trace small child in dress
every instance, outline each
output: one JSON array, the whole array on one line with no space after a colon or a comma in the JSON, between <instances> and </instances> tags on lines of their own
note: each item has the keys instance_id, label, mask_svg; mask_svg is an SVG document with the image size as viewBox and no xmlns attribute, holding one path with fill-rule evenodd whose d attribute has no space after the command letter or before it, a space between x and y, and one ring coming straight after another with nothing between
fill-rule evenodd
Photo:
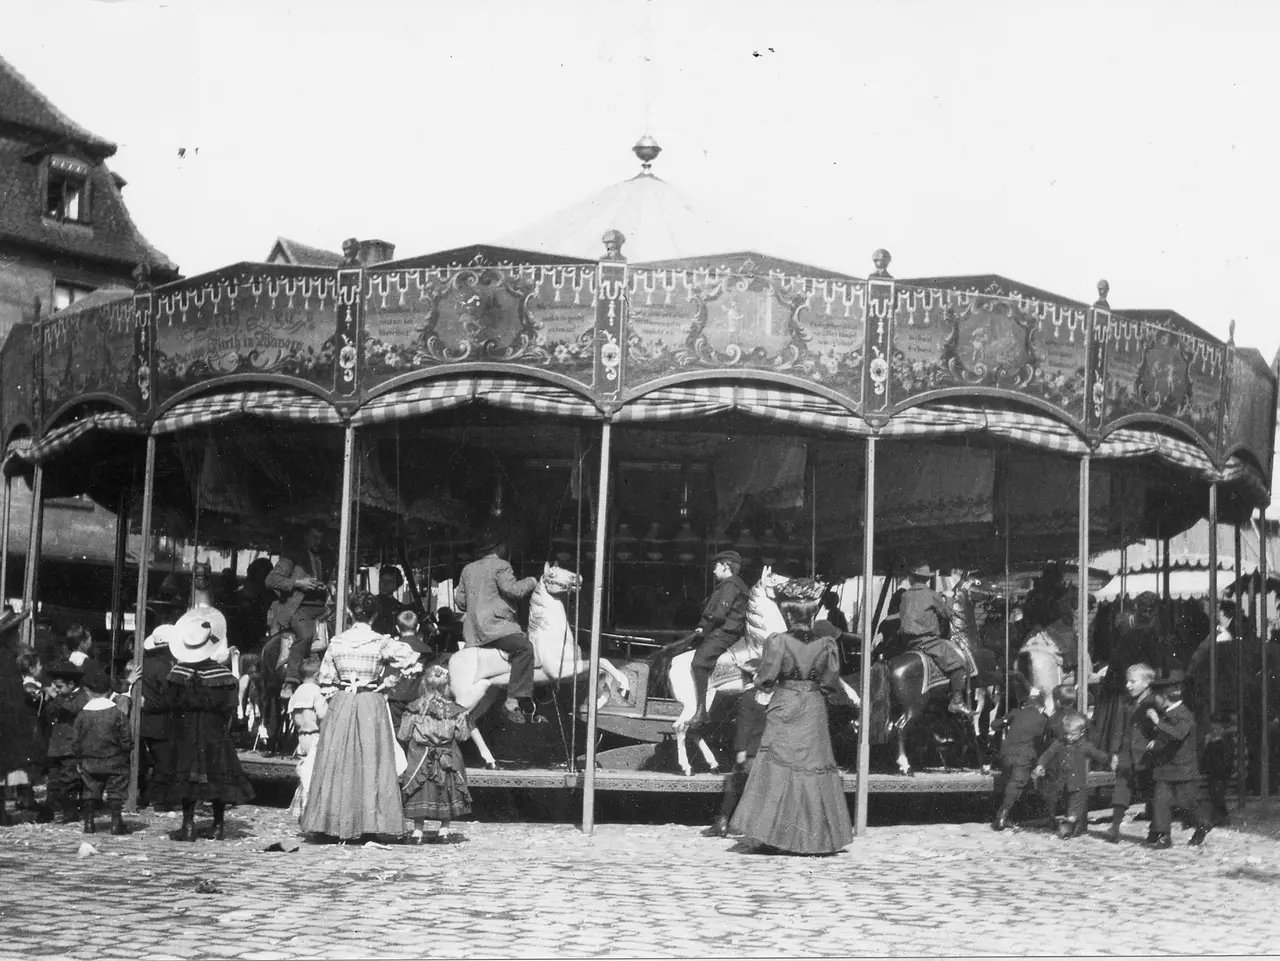
<instances>
[{"instance_id":1,"label":"small child in dress","mask_svg":"<svg viewBox=\"0 0 1280 961\"><path fill-rule=\"evenodd\" d=\"M1231 823L1226 798L1227 789L1234 771L1236 754L1229 716L1220 712L1212 716L1203 751L1203 766L1207 781L1209 802L1212 810L1214 826L1222 826Z\"/></svg>"},{"instance_id":2,"label":"small child in dress","mask_svg":"<svg viewBox=\"0 0 1280 961\"><path fill-rule=\"evenodd\" d=\"M129 833L121 815L128 791L132 742L128 717L110 697L112 685L108 676L98 669L91 668L80 684L90 697L75 718L73 725L73 749L79 765L83 786L80 798L84 834L95 834L94 806L104 795L111 815L111 835L124 835Z\"/></svg>"},{"instance_id":3,"label":"small child in dress","mask_svg":"<svg viewBox=\"0 0 1280 961\"><path fill-rule=\"evenodd\" d=\"M320 660L308 657L300 666L301 682L290 697L288 708L298 739L295 756L305 757L313 752L318 742L320 726L327 711L328 703L315 679L320 669Z\"/></svg>"},{"instance_id":4,"label":"small child in dress","mask_svg":"<svg viewBox=\"0 0 1280 961\"><path fill-rule=\"evenodd\" d=\"M992 825L995 831L1004 830L1014 806L1031 776L1041 744L1048 731L1049 722L1044 713L1045 703L1042 695L1037 694L1029 697L1024 705L997 719L991 726L992 734L1003 729L1004 733L1001 743L1001 774L997 781L997 791L1002 793L1002 799Z\"/></svg>"},{"instance_id":5,"label":"small child in dress","mask_svg":"<svg viewBox=\"0 0 1280 961\"><path fill-rule=\"evenodd\" d=\"M421 685L422 695L408 706L399 725L398 738L406 747L407 767L400 780L405 818L414 820L413 843L424 844L424 821L428 818L441 821L435 843L451 843L450 825L453 818L471 813L471 803L460 744L471 735L471 725L466 710L451 700L449 692L449 671L442 665L433 665L425 671Z\"/></svg>"},{"instance_id":6,"label":"small child in dress","mask_svg":"<svg viewBox=\"0 0 1280 961\"><path fill-rule=\"evenodd\" d=\"M1063 738L1055 740L1041 756L1034 773L1038 777L1043 777L1046 770L1058 765L1061 772L1060 790L1065 789L1067 801L1067 814L1059 826L1059 836L1065 840L1077 836L1077 827L1086 823L1088 799L1088 765L1090 760L1110 765L1111 757L1091 743L1085 736L1088 722L1084 715L1073 711L1065 712L1062 721ZM1056 807L1057 797L1047 799Z\"/></svg>"},{"instance_id":7,"label":"small child in dress","mask_svg":"<svg viewBox=\"0 0 1280 961\"><path fill-rule=\"evenodd\" d=\"M750 672L743 672L744 689L737 702L734 739L735 761L733 769L724 776L724 783L721 813L702 834L708 837L727 837L729 832L729 822L740 800L751 770L753 760L758 751L765 728L767 707L770 695L754 686L754 675Z\"/></svg>"}]
</instances>

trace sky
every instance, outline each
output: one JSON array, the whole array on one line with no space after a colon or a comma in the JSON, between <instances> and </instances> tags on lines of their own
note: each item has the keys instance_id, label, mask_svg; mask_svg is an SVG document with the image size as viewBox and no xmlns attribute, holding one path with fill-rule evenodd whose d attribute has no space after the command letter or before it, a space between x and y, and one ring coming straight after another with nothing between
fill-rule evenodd
<instances>
[{"instance_id":1,"label":"sky","mask_svg":"<svg viewBox=\"0 0 1280 961\"><path fill-rule=\"evenodd\" d=\"M345 236L387 239L402 257L493 240L638 172L630 146L647 131L665 148L653 172L773 241L765 253L864 275L875 247L891 250L895 276L994 273L1091 303L1100 277L1109 280L1114 308L1171 308L1221 338L1234 318L1237 343L1258 348L1269 361L1280 346L1277 287L1280 72L1275 67L1280 5L1266 2L880 2L632 0L474 0L446 3L385 0L0 0L0 52L74 121L120 145L109 165L129 181L124 196L143 234L191 275L242 260L263 260L278 235L336 250Z\"/></svg>"}]
</instances>

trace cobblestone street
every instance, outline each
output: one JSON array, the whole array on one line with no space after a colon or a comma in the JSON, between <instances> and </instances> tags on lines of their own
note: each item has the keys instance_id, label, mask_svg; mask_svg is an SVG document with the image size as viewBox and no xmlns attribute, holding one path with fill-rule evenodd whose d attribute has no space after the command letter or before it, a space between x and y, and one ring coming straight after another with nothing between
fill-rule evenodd
<instances>
[{"instance_id":1,"label":"cobblestone street","mask_svg":"<svg viewBox=\"0 0 1280 961\"><path fill-rule=\"evenodd\" d=\"M1280 887L1280 842L1227 829L1215 830L1202 850L1184 847L1189 832L1179 832L1172 852L1150 852L1137 843L1147 825L1126 823L1126 842L1112 847L1095 836L1066 843L1035 829L995 833L982 823L873 828L841 854L830 858L794 858L747 853L739 841L702 839L696 827L601 825L590 839L572 825L463 823L464 843L418 847L303 844L294 851L267 852L271 844L296 845L295 824L281 808L243 808L228 813L228 841L183 845L167 840L178 819L148 811L129 819L138 831L129 837L83 836L78 826L24 824L0 830L0 955L7 957L287 958L318 957L543 957L1080 954L1245 954L1277 950L1274 902ZM99 853L78 855L85 840Z\"/></svg>"}]
</instances>

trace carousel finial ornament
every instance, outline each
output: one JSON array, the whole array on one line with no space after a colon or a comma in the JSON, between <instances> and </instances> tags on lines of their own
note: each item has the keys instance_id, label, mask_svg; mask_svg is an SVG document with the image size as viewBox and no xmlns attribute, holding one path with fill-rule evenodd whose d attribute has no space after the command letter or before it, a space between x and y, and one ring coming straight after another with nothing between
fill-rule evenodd
<instances>
[{"instance_id":1,"label":"carousel finial ornament","mask_svg":"<svg viewBox=\"0 0 1280 961\"><path fill-rule=\"evenodd\" d=\"M602 239L606 251L602 259L608 261L625 261L625 257L620 250L626 241L626 237L620 230L610 229L603 234Z\"/></svg>"},{"instance_id":2,"label":"carousel finial ornament","mask_svg":"<svg viewBox=\"0 0 1280 961\"><path fill-rule=\"evenodd\" d=\"M888 271L888 267L892 259L891 254L885 249L881 248L874 251L872 259L876 269L871 276L878 278L892 278Z\"/></svg>"},{"instance_id":3,"label":"carousel finial ornament","mask_svg":"<svg viewBox=\"0 0 1280 961\"><path fill-rule=\"evenodd\" d=\"M1109 308L1108 297L1110 288L1109 283L1106 279L1100 279L1097 283L1098 298L1094 306L1098 307Z\"/></svg>"},{"instance_id":4,"label":"carousel finial ornament","mask_svg":"<svg viewBox=\"0 0 1280 961\"><path fill-rule=\"evenodd\" d=\"M1236 323L1234 319L1229 320L1229 343L1234 344L1235 342L1235 329Z\"/></svg>"},{"instance_id":5,"label":"carousel finial ornament","mask_svg":"<svg viewBox=\"0 0 1280 961\"><path fill-rule=\"evenodd\" d=\"M661 153L662 149L658 143L647 133L636 142L632 149L633 153L642 161L642 175L649 175L652 162Z\"/></svg>"}]
</instances>

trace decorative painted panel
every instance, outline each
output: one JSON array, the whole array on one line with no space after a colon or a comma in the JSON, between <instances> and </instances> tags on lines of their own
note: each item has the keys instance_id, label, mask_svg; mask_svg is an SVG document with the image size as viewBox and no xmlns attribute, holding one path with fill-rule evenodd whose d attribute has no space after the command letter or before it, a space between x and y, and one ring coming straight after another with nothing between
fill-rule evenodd
<instances>
[{"instance_id":1,"label":"decorative painted panel","mask_svg":"<svg viewBox=\"0 0 1280 961\"><path fill-rule=\"evenodd\" d=\"M1089 321L1090 325L1089 350L1087 362L1087 393L1086 430L1091 436L1096 436L1102 425L1106 412L1104 379L1108 339L1112 316L1108 310L1095 307L1091 311Z\"/></svg>"},{"instance_id":2,"label":"decorative painted panel","mask_svg":"<svg viewBox=\"0 0 1280 961\"><path fill-rule=\"evenodd\" d=\"M896 285L888 375L889 403L896 407L922 394L948 390L1012 392L1045 401L1079 422L1084 420L1087 360L1086 329L1088 310L1028 299L991 296L951 290L912 287Z\"/></svg>"},{"instance_id":3,"label":"decorative painted panel","mask_svg":"<svg viewBox=\"0 0 1280 961\"><path fill-rule=\"evenodd\" d=\"M596 284L597 265L525 266L504 264L498 267L479 265L462 268L420 268L367 272L361 370L364 389L414 370L473 362L506 363L533 366L590 384L595 360Z\"/></svg>"},{"instance_id":4,"label":"decorative painted panel","mask_svg":"<svg viewBox=\"0 0 1280 961\"><path fill-rule=\"evenodd\" d=\"M1271 446L1272 414L1276 402L1275 382L1263 359L1254 352L1233 351L1230 358L1227 400L1224 423L1223 452L1228 455L1241 447L1248 448L1261 459L1264 470L1268 467L1265 461Z\"/></svg>"},{"instance_id":5,"label":"decorative painted panel","mask_svg":"<svg viewBox=\"0 0 1280 961\"><path fill-rule=\"evenodd\" d=\"M336 272L317 268L260 268L233 268L163 288L155 292L155 369L151 378L161 403L177 392L209 380L238 375L276 375L303 379L332 392L334 388L336 326Z\"/></svg>"},{"instance_id":6,"label":"decorative painted panel","mask_svg":"<svg viewBox=\"0 0 1280 961\"><path fill-rule=\"evenodd\" d=\"M44 368L42 406L49 415L68 402L88 394L104 394L117 399L129 407L137 408L139 398L134 373L135 347L134 301L131 295L118 300L49 318L41 324Z\"/></svg>"},{"instance_id":7,"label":"decorative painted panel","mask_svg":"<svg viewBox=\"0 0 1280 961\"><path fill-rule=\"evenodd\" d=\"M601 263L599 269L599 295L596 301L593 384L597 397L604 402L615 404L621 401L625 377L622 346L626 338L628 309L627 296L628 282L625 262Z\"/></svg>"},{"instance_id":8,"label":"decorative painted panel","mask_svg":"<svg viewBox=\"0 0 1280 961\"><path fill-rule=\"evenodd\" d=\"M1208 450L1217 451L1226 347L1216 342L1185 331L1167 329L1147 321L1113 315L1108 333L1104 386L1105 424L1134 414L1167 418L1188 427L1203 440Z\"/></svg>"},{"instance_id":9,"label":"decorative painted panel","mask_svg":"<svg viewBox=\"0 0 1280 961\"><path fill-rule=\"evenodd\" d=\"M749 262L737 270L632 270L626 360L628 388L680 371L760 371L793 376L831 388L860 406L862 401L863 349L867 298L866 283L806 278L778 273L756 274Z\"/></svg>"},{"instance_id":10,"label":"decorative painted panel","mask_svg":"<svg viewBox=\"0 0 1280 961\"><path fill-rule=\"evenodd\" d=\"M0 428L5 438L17 424L25 422L34 426L34 418L32 406L34 387L34 357L31 324L19 323L11 329L0 351L0 383L3 389L3 403L0 407Z\"/></svg>"}]
</instances>

